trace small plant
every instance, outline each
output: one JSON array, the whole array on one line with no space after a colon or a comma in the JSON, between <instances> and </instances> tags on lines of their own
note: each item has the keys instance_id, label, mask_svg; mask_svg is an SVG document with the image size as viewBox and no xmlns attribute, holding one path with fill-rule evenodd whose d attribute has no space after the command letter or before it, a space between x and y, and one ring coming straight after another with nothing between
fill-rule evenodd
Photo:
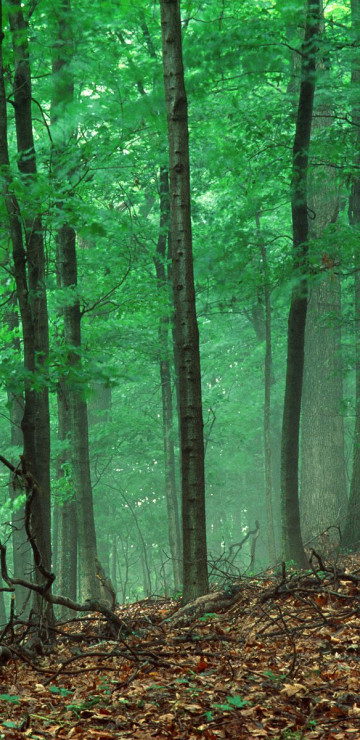
<instances>
[{"instance_id":1,"label":"small plant","mask_svg":"<svg viewBox=\"0 0 360 740\"><path fill-rule=\"evenodd\" d=\"M73 690L69 690L63 687L59 687L55 685L51 685L49 686L49 690L52 694L59 695L65 697L71 695L73 692Z\"/></svg>"},{"instance_id":2,"label":"small plant","mask_svg":"<svg viewBox=\"0 0 360 740\"><path fill-rule=\"evenodd\" d=\"M76 703L67 705L67 709L73 711L77 718L81 719L80 713L87 710L92 709L96 705L100 703L100 696L89 697L89 699L83 703L75 704Z\"/></svg>"},{"instance_id":3,"label":"small plant","mask_svg":"<svg viewBox=\"0 0 360 740\"><path fill-rule=\"evenodd\" d=\"M264 672L264 675L271 681L275 683L280 683L285 680L286 676L286 674L275 674L272 670L268 670Z\"/></svg>"},{"instance_id":4,"label":"small plant","mask_svg":"<svg viewBox=\"0 0 360 740\"><path fill-rule=\"evenodd\" d=\"M222 703L220 704L216 703L212 706L217 709L221 709L223 711L229 711L241 708L249 704L249 701L243 700L241 696L235 695L234 697L230 696L226 697L226 703Z\"/></svg>"},{"instance_id":5,"label":"small plant","mask_svg":"<svg viewBox=\"0 0 360 740\"><path fill-rule=\"evenodd\" d=\"M3 701L7 702L11 704L19 704L20 700L20 697L17 695L0 694L0 700Z\"/></svg>"},{"instance_id":6,"label":"small plant","mask_svg":"<svg viewBox=\"0 0 360 740\"><path fill-rule=\"evenodd\" d=\"M219 615L215 613L210 612L208 613L204 613L200 618L199 616L199 621L204 621L206 622L211 619L218 619L219 617Z\"/></svg>"}]
</instances>

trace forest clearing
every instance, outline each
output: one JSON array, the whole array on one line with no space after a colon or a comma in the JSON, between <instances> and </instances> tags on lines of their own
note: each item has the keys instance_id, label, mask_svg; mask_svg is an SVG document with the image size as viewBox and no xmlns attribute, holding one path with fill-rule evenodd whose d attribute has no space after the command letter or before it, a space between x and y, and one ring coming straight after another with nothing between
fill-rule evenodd
<instances>
[{"instance_id":1,"label":"forest clearing","mask_svg":"<svg viewBox=\"0 0 360 740\"><path fill-rule=\"evenodd\" d=\"M275 740L341 740L359 737L360 727L360 570L358 560L352 556L345 562L300 574L290 570L280 578L270 573L228 584L227 590L201 598L179 611L179 602L162 598L150 598L115 610L124 625L117 637L101 615L91 614L56 626L54 647L23 650L21 646L28 630L19 630L12 643L12 658L1 668L0 737L9 740L31 739L120 740L180 739L185 740L235 738L271 738Z\"/></svg>"}]
</instances>

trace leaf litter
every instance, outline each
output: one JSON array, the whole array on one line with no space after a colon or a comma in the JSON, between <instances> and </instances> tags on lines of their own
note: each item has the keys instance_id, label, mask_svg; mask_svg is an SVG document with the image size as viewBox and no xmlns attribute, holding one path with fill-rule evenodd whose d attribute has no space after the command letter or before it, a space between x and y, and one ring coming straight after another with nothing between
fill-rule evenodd
<instances>
[{"instance_id":1,"label":"leaf litter","mask_svg":"<svg viewBox=\"0 0 360 740\"><path fill-rule=\"evenodd\" d=\"M116 613L127 627L116 639L107 635L107 624L102 615L93 614L57 625L55 642L46 653L31 660L21 658L21 629L7 645L14 655L0 670L0 739L69 740L151 739L214 740L226 738L270 738L281 740L339 740L360 738L360 567L354 555L340 566L319 571L283 573L281 577L269 572L258 578L242 578L225 591L213 593L181 609L177 600L152 598L117 608Z\"/></svg>"}]
</instances>

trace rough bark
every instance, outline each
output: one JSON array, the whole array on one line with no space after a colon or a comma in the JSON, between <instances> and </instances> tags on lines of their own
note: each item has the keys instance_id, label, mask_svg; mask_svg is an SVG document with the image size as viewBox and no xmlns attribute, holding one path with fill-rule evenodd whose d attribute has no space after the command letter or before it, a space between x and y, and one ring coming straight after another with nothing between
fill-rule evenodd
<instances>
[{"instance_id":1,"label":"rough bark","mask_svg":"<svg viewBox=\"0 0 360 740\"><path fill-rule=\"evenodd\" d=\"M281 467L283 548L285 560L294 560L299 566L305 566L307 562L302 543L300 525L298 472L299 474L299 437L304 355L305 329L308 292L308 241L309 237L307 180L311 129L316 75L316 54L319 29L320 7L319 1L308 0L305 35L302 50L301 80L293 152L292 191L291 195L295 285L292 292L288 323L287 362L282 434Z\"/></svg>"},{"instance_id":2,"label":"rough bark","mask_svg":"<svg viewBox=\"0 0 360 740\"><path fill-rule=\"evenodd\" d=\"M183 69L180 9L178 0L161 0L162 49L164 80L168 127L172 258L172 272L175 313L175 328L178 362L177 373L179 382L182 500L183 546L183 599L185 603L207 592L208 588L205 506L204 448L201 391L199 336L196 314L193 269L190 194L190 178L187 101Z\"/></svg>"}]
</instances>

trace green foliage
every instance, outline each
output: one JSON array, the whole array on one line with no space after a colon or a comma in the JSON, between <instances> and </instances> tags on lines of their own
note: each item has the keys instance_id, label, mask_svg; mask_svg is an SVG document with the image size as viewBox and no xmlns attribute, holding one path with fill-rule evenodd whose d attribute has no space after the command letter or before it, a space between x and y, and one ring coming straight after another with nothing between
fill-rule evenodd
<instances>
[{"instance_id":1,"label":"green foliage","mask_svg":"<svg viewBox=\"0 0 360 740\"><path fill-rule=\"evenodd\" d=\"M0 697L0 701L4 701L10 704L19 704L20 702L20 697L16 695L1 694Z\"/></svg>"},{"instance_id":2,"label":"green foliage","mask_svg":"<svg viewBox=\"0 0 360 740\"><path fill-rule=\"evenodd\" d=\"M64 696L68 696L75 692L73 691L75 690L70 690L63 687L59 687L55 685L49 685L49 690L52 694L57 695Z\"/></svg>"},{"instance_id":3,"label":"green foliage","mask_svg":"<svg viewBox=\"0 0 360 740\"><path fill-rule=\"evenodd\" d=\"M232 711L236 709L240 709L245 706L249 704L249 701L243 700L241 696L237 695L233 696L226 696L226 703L217 704L219 703L214 703L213 707L222 711Z\"/></svg>"},{"instance_id":4,"label":"green foliage","mask_svg":"<svg viewBox=\"0 0 360 740\"><path fill-rule=\"evenodd\" d=\"M29 219L38 211L42 213L47 247L47 284L51 341L49 362L30 375L23 370L21 331L12 327L7 306L14 290L4 203L0 202L1 404L3 414L0 432L1 450L9 449L7 392L21 393L26 382L32 390L51 389L52 449L52 481L54 501L62 503L73 495L71 465L63 463L61 479L57 479L57 456L70 450L71 442L58 440L56 393L59 380L77 389L89 403L90 451L99 548L108 564L117 559L118 590L124 599L145 596L142 549L147 549L153 591L163 592L171 586L165 490L158 324L170 311L171 291L158 289L153 261L159 234L159 168L167 163L166 123L162 77L159 7L145 2L79 2L72 8L69 49L70 67L52 74L58 4L45 0L34 8L29 19L33 81L33 114L39 174L31 184L17 172L13 106L9 104L9 143L13 176L12 189ZM252 2L231 0L223 14L214 2L201 3L182 2L184 57L189 101L194 263L201 348L209 550L215 562L259 518L258 563L267 563L264 504L263 399L264 350L264 286L271 289L273 358L272 413L273 499L279 539L279 448L284 381L288 300L293 286L290 193L292 145L294 130L294 68L304 16L303 4L290 0ZM347 6L335 2L325 9L324 57L332 62L321 72L318 89L322 106L331 103L334 119L326 131L314 135L312 157L314 170L326 159L338 174L341 213L311 248L311 280L314 285L324 276L320 269L322 253L333 255L341 247L340 271L344 281L344 358L349 396L353 399L354 353L352 282L353 259L359 236L347 221L348 181L355 169L356 133L348 114L354 102L350 86L352 50ZM56 232L66 222L75 228L77 237L78 286L58 287L56 265ZM73 348L63 340L62 315L76 298L80 304L83 343L78 366L68 364ZM7 26L4 45L9 100L14 66ZM51 103L59 77L64 98L59 104L57 122L51 122ZM248 542L233 566L242 570L249 566ZM67 78L74 78L73 102L66 99ZM266 245L268 276L264 272L261 244ZM175 432L175 449L178 483L179 447ZM351 410L348 405L348 438L352 433ZM64 147L55 159L54 144ZM10 454L18 460L18 448Z\"/></svg>"}]
</instances>

